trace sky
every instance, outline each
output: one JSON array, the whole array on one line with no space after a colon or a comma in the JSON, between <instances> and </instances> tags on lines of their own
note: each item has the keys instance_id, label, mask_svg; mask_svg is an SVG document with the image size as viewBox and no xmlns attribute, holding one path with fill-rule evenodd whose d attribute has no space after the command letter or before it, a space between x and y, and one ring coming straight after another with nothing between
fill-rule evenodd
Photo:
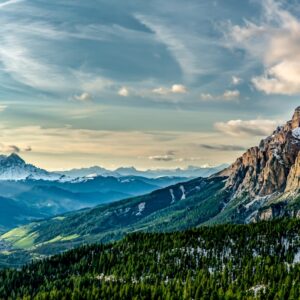
<instances>
[{"instance_id":1,"label":"sky","mask_svg":"<svg viewBox=\"0 0 300 300\"><path fill-rule=\"evenodd\" d=\"M300 105L300 2L296 0L283 1L267 0L146 0L91 0L87 1L69 0L0 0L0 151L4 154L16 152L29 162L50 170L57 170L98 165L112 169L121 166L134 166L140 169L215 165L232 162L249 147L255 145L280 124L291 118L294 109Z\"/></svg>"}]
</instances>

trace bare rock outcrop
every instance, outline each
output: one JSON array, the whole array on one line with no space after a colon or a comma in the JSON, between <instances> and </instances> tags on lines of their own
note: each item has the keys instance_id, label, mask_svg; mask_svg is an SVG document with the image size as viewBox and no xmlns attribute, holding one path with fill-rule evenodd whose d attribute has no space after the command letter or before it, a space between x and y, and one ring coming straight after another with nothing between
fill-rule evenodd
<instances>
[{"instance_id":1,"label":"bare rock outcrop","mask_svg":"<svg viewBox=\"0 0 300 300\"><path fill-rule=\"evenodd\" d=\"M289 193L290 192L298 192L300 189L300 153L298 153L298 155L294 165L292 167L289 174L287 181L287 185L285 191L285 192Z\"/></svg>"},{"instance_id":2,"label":"bare rock outcrop","mask_svg":"<svg viewBox=\"0 0 300 300\"><path fill-rule=\"evenodd\" d=\"M261 141L259 146L251 148L239 158L227 169L223 173L229 176L227 182L227 187L231 189L236 197L248 192L251 197L269 195L275 193L289 191L299 189L300 163L300 157L299 153L300 147L300 106L295 111L292 120L288 122L283 126L277 128L272 135Z\"/></svg>"}]
</instances>

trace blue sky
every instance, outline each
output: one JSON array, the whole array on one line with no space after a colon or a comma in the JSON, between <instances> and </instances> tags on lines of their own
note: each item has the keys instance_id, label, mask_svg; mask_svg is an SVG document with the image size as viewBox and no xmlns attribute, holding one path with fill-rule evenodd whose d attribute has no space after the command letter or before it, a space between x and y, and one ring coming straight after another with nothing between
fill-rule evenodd
<instances>
[{"instance_id":1,"label":"blue sky","mask_svg":"<svg viewBox=\"0 0 300 300\"><path fill-rule=\"evenodd\" d=\"M67 1L0 0L0 150L5 153L18 150L28 161L50 169L58 169L85 166L97 164L112 168L124 165L133 165L140 168L171 168L179 166L215 164L232 161L248 147L255 144L264 136L271 133L273 127L290 118L294 108L299 105L300 81L299 47L300 43L300 6L298 1L252 0L218 0L214 1L184 0L117 1L113 0Z\"/></svg>"}]
</instances>

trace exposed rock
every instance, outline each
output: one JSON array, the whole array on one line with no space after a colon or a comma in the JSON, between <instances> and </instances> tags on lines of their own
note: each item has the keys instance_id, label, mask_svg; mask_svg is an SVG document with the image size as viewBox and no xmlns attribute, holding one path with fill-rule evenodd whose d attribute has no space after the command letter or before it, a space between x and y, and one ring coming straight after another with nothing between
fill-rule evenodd
<instances>
[{"instance_id":1,"label":"exposed rock","mask_svg":"<svg viewBox=\"0 0 300 300\"><path fill-rule=\"evenodd\" d=\"M266 210L261 213L259 219L260 217L260 221L261 220L267 221L272 219L273 217L273 213L272 208L270 208Z\"/></svg>"},{"instance_id":2,"label":"exposed rock","mask_svg":"<svg viewBox=\"0 0 300 300\"><path fill-rule=\"evenodd\" d=\"M295 192L299 191L300 187L300 153L298 153L298 155L294 165L291 168L287 181L287 185L285 191L288 192Z\"/></svg>"},{"instance_id":3,"label":"exposed rock","mask_svg":"<svg viewBox=\"0 0 300 300\"><path fill-rule=\"evenodd\" d=\"M300 127L300 106L296 108L294 115L292 119L292 129L294 129L298 127Z\"/></svg>"},{"instance_id":4,"label":"exposed rock","mask_svg":"<svg viewBox=\"0 0 300 300\"><path fill-rule=\"evenodd\" d=\"M259 146L251 148L239 158L236 161L236 162L219 175L228 176L227 187L231 189L234 196L239 196L246 193L250 195L250 197L271 195L276 192L281 192L294 190L299 188L300 164L300 156L298 159L298 155L300 148L300 137L296 135L294 131L299 129L300 124L300 106L295 111L292 120L288 122L283 126L277 128L272 135L261 141Z\"/></svg>"}]
</instances>

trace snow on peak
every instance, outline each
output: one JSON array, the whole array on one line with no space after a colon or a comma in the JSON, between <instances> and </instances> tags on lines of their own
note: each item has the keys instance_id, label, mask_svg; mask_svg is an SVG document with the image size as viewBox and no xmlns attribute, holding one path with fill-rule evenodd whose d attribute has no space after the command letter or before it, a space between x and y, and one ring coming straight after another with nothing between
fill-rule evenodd
<instances>
[{"instance_id":1,"label":"snow on peak","mask_svg":"<svg viewBox=\"0 0 300 300\"><path fill-rule=\"evenodd\" d=\"M60 179L61 175L56 174L45 171L47 170L40 169L30 164L28 164L18 155L13 153L12 155L6 156L0 155L0 180L16 181L29 179L36 180L56 180Z\"/></svg>"},{"instance_id":2,"label":"snow on peak","mask_svg":"<svg viewBox=\"0 0 300 300\"><path fill-rule=\"evenodd\" d=\"M292 133L293 137L297 139L300 139L300 127L298 127L294 129L293 128Z\"/></svg>"}]
</instances>

